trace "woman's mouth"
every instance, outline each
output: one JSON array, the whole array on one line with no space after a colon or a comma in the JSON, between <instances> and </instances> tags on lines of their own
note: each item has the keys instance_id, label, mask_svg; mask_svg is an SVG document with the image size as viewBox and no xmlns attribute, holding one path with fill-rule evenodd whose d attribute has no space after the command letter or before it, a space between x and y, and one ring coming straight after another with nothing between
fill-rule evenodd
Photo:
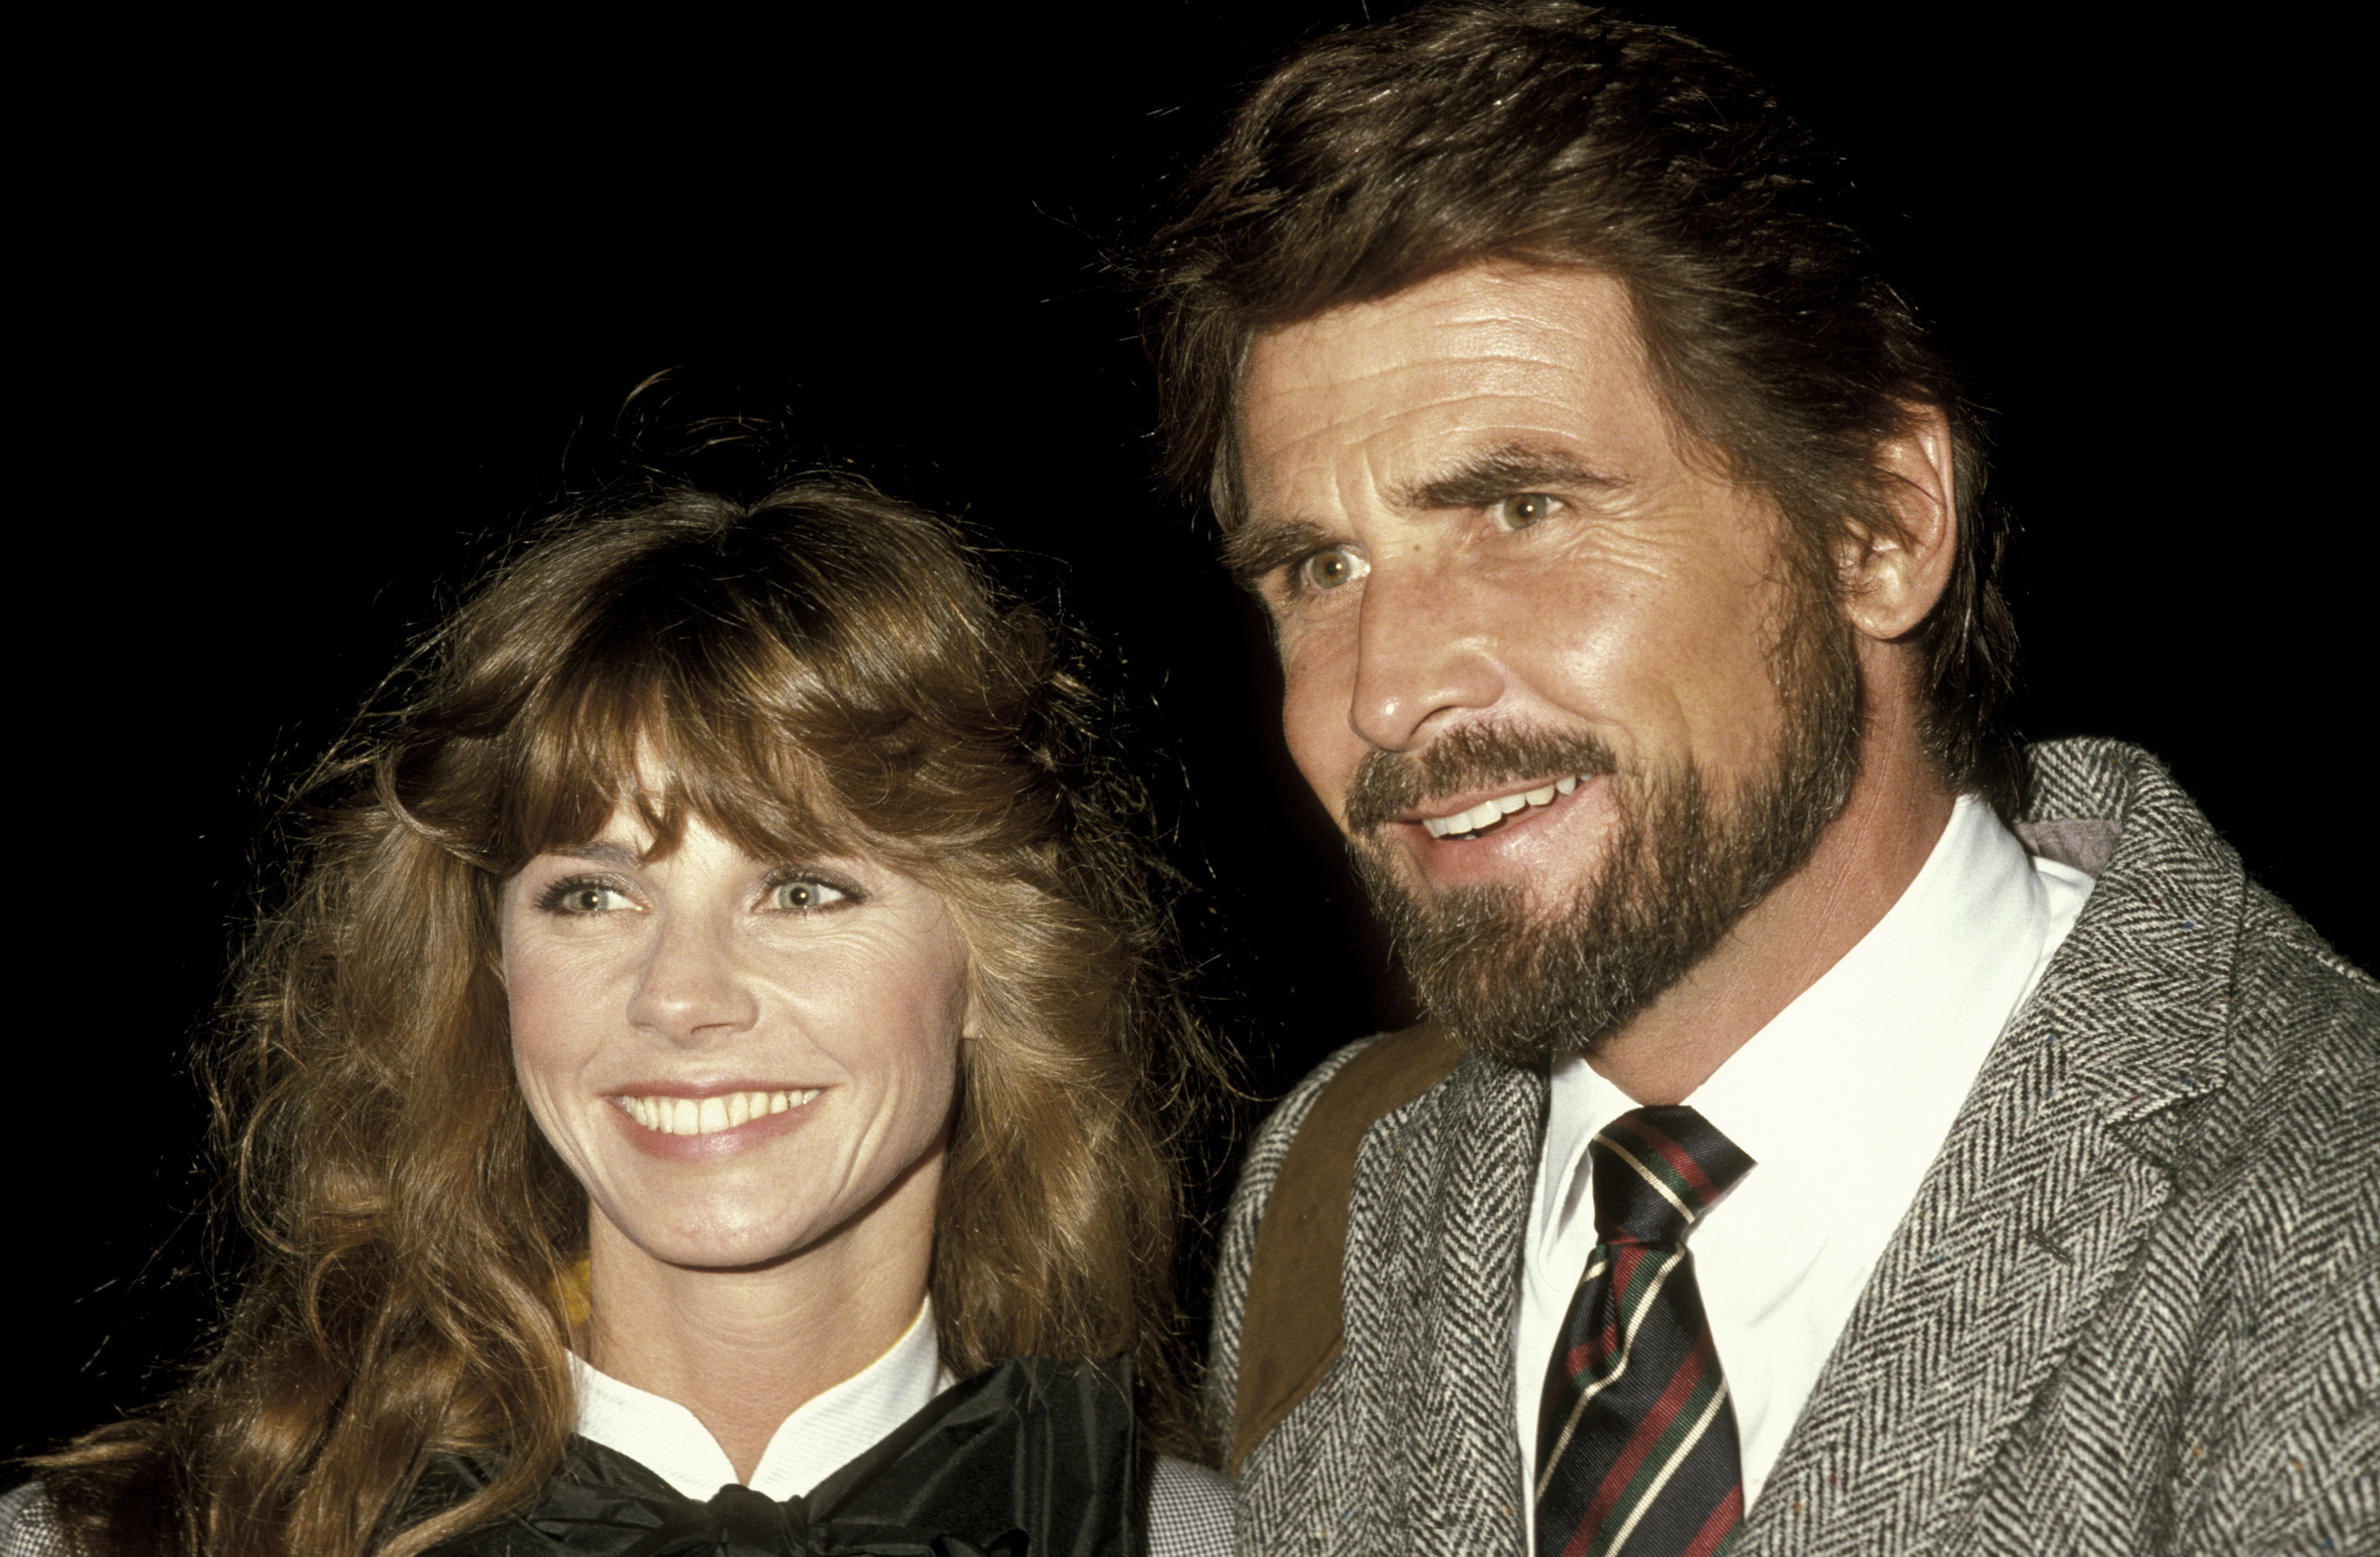
<instances>
[{"instance_id":1,"label":"woman's mouth","mask_svg":"<svg viewBox=\"0 0 2380 1557\"><path fill-rule=\"evenodd\" d=\"M698 1100L681 1097L615 1095L613 1100L636 1123L657 1133L685 1137L710 1135L737 1128L751 1121L800 1107L818 1096L820 1089L735 1091Z\"/></svg>"}]
</instances>

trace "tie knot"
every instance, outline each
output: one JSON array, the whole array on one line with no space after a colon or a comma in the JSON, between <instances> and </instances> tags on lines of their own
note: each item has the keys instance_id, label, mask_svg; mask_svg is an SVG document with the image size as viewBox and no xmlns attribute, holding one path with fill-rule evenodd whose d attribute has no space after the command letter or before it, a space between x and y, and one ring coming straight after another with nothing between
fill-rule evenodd
<instances>
[{"instance_id":1,"label":"tie knot","mask_svg":"<svg viewBox=\"0 0 2380 1557\"><path fill-rule=\"evenodd\" d=\"M1602 1242L1681 1246L1696 1219L1753 1165L1753 1161L1691 1107L1670 1105L1636 1109L1612 1121L1589 1143L1597 1229Z\"/></svg>"}]
</instances>

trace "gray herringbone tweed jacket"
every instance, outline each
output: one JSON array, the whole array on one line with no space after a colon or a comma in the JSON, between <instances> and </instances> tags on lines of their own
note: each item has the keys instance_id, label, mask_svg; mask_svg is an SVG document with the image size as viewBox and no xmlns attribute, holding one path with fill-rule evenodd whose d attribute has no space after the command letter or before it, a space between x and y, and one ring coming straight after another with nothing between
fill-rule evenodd
<instances>
[{"instance_id":1,"label":"gray herringbone tweed jacket","mask_svg":"<svg viewBox=\"0 0 2380 1557\"><path fill-rule=\"evenodd\" d=\"M2152 758L2110 741L2035 748L2028 845L2096 873L2097 886L2038 990L2001 1037L1832 1354L1743 1530L1738 1553L2338 1553L2380 1551L2380 991L2243 873L2240 861ZM1247 1455L1237 1495L1243 1557L1297 1552L1521 1553L1511 1343L1526 1197L1543 1121L1543 1077L1468 1055L1445 1081L1373 1125L1358 1155L1342 1279L1345 1349L1320 1384ZM1354 1050L1330 1060L1281 1106L1255 1143L1232 1214L1220 1276L1209 1400L1229 1419L1250 1258L1273 1174L1317 1090Z\"/></svg>"}]
</instances>

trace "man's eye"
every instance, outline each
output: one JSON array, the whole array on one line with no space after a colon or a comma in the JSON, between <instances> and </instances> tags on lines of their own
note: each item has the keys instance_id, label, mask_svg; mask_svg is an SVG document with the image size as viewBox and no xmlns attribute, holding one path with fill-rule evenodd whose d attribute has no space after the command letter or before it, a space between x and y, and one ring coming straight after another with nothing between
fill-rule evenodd
<instances>
[{"instance_id":1,"label":"man's eye","mask_svg":"<svg viewBox=\"0 0 2380 1557\"><path fill-rule=\"evenodd\" d=\"M778 882L771 889L771 906L779 911L794 913L812 912L850 899L852 894L847 891L814 878L797 877Z\"/></svg>"},{"instance_id":2,"label":"man's eye","mask_svg":"<svg viewBox=\"0 0 2380 1557\"><path fill-rule=\"evenodd\" d=\"M1309 590L1327 591L1336 590L1363 577L1367 570L1367 563L1361 554L1346 547L1331 547L1314 553L1296 565L1294 582L1299 592Z\"/></svg>"},{"instance_id":3,"label":"man's eye","mask_svg":"<svg viewBox=\"0 0 2380 1557\"><path fill-rule=\"evenodd\" d=\"M1559 499L1541 493L1523 493L1504 498L1495 505L1494 512L1500 523L1507 529L1515 530L1530 528L1552 515L1559 505Z\"/></svg>"}]
</instances>

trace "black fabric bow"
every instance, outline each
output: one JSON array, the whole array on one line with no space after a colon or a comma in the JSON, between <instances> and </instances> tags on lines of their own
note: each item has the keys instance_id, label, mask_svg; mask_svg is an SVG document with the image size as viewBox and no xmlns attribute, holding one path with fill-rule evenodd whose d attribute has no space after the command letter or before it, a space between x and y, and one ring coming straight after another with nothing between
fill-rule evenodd
<instances>
[{"instance_id":1,"label":"black fabric bow","mask_svg":"<svg viewBox=\"0 0 2380 1557\"><path fill-rule=\"evenodd\" d=\"M953 1387L805 1496L781 1503L742 1486L726 1486L705 1503L686 1498L640 1464L600 1444L574 1438L563 1471L535 1508L438 1546L435 1557L1128 1557L1136 1549L1138 1456L1129 1356L1101 1364L1014 1358ZM493 1466L443 1454L433 1458L411 1508L416 1517L459 1501L490 1483Z\"/></svg>"}]
</instances>

